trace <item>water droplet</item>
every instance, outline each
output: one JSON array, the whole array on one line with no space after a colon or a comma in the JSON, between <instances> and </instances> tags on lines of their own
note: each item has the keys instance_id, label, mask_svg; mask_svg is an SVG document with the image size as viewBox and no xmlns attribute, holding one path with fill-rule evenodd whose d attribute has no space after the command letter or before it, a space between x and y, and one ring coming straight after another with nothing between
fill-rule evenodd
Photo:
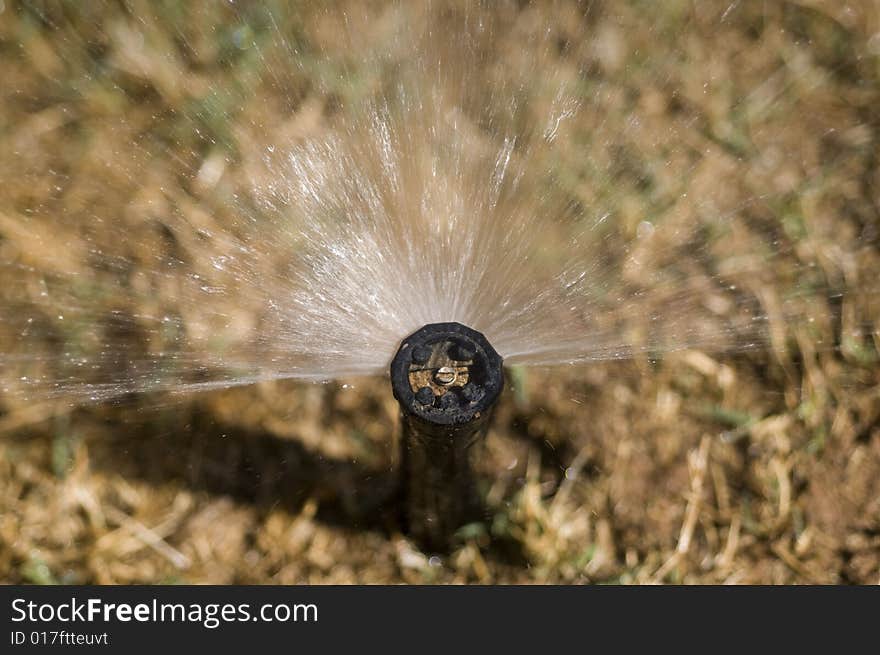
<instances>
[{"instance_id":1,"label":"water droplet","mask_svg":"<svg viewBox=\"0 0 880 655\"><path fill-rule=\"evenodd\" d=\"M638 224L637 231L637 237L640 239L646 239L650 237L654 234L655 230L655 226L651 222L647 221L642 221Z\"/></svg>"}]
</instances>

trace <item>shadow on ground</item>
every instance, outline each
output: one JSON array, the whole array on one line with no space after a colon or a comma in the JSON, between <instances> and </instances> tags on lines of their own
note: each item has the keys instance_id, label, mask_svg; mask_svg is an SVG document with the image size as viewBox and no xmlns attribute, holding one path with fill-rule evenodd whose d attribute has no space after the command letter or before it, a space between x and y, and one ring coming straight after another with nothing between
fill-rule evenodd
<instances>
[{"instance_id":1,"label":"shadow on ground","mask_svg":"<svg viewBox=\"0 0 880 655\"><path fill-rule=\"evenodd\" d=\"M228 496L239 502L265 509L279 507L294 515L300 512L307 501L314 498L318 505L316 519L326 524L355 529L390 531L397 520L397 474L391 467L379 469L354 461L340 459L313 452L297 441L250 429L220 424L198 407L180 411L187 415L187 421L177 430L157 429L155 422L145 421L133 425L126 417L119 414L107 419L107 447L92 451L91 464L97 469L129 479L140 480L152 486L174 485L216 496Z\"/></svg>"}]
</instances>

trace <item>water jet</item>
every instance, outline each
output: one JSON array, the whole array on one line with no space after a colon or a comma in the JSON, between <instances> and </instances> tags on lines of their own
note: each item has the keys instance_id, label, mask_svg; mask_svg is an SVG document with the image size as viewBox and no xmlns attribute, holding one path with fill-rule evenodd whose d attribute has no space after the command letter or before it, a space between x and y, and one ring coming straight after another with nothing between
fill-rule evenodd
<instances>
[{"instance_id":1,"label":"water jet","mask_svg":"<svg viewBox=\"0 0 880 655\"><path fill-rule=\"evenodd\" d=\"M423 546L432 550L445 550L454 530L480 514L471 460L473 447L483 440L488 430L493 409L503 386L502 359L483 334L461 324L450 322L425 325L402 341L390 367L392 391L401 408L401 461L400 487L405 525L412 536Z\"/></svg>"}]
</instances>

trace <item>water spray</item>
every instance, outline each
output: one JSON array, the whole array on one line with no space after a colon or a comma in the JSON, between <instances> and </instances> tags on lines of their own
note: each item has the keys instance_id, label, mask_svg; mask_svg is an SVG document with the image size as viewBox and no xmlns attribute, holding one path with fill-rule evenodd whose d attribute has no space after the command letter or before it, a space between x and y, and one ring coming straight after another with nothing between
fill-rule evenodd
<instances>
[{"instance_id":1,"label":"water spray","mask_svg":"<svg viewBox=\"0 0 880 655\"><path fill-rule=\"evenodd\" d=\"M401 408L401 486L405 523L410 534L428 550L444 550L454 530L481 514L470 457L474 447L487 433L493 409L503 387L502 358L481 333L458 323L451 322L426 325L403 340L391 364L391 380L393 393Z\"/></svg>"}]
</instances>

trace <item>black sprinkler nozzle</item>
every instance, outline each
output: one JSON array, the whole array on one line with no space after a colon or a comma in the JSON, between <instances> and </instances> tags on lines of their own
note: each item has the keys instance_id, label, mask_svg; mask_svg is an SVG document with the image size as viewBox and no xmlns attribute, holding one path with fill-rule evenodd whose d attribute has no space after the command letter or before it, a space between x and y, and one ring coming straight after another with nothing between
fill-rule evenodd
<instances>
[{"instance_id":1,"label":"black sprinkler nozzle","mask_svg":"<svg viewBox=\"0 0 880 655\"><path fill-rule=\"evenodd\" d=\"M480 516L480 511L470 459L471 447L486 435L493 408L503 387L502 358L481 333L458 323L451 322L426 325L403 340L391 364L392 391L402 411L401 462L401 484L405 523L410 534L425 548L436 551L445 550L456 528Z\"/></svg>"}]
</instances>

